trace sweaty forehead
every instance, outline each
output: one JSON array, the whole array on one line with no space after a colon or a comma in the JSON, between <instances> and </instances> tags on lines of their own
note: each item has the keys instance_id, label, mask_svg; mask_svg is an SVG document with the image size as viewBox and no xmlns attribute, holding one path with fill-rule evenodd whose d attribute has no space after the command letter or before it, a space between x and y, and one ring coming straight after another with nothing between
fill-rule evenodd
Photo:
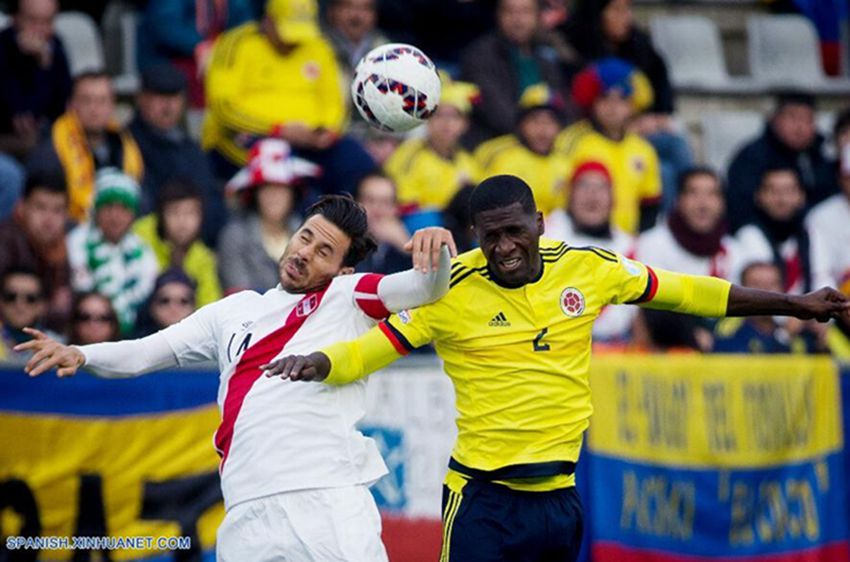
<instances>
[{"instance_id":1,"label":"sweaty forehead","mask_svg":"<svg viewBox=\"0 0 850 562\"><path fill-rule=\"evenodd\" d=\"M320 241L327 243L336 249L337 248L342 251L346 251L350 242L348 235L343 232L340 228L324 217L320 215L313 215L307 219L300 229L307 229Z\"/></svg>"}]
</instances>

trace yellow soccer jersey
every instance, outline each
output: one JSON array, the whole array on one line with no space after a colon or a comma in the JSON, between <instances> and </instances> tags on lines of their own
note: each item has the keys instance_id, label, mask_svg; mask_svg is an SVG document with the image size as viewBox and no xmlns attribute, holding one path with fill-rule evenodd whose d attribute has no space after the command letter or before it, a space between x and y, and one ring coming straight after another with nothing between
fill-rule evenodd
<instances>
[{"instance_id":1,"label":"yellow soccer jersey","mask_svg":"<svg viewBox=\"0 0 850 562\"><path fill-rule=\"evenodd\" d=\"M277 53L255 23L246 23L222 35L215 44L206 78L206 87L208 110L202 133L202 143L205 149L215 148L235 163L243 165L247 157L247 147L258 137L268 136L274 126L289 123L300 123L312 128L323 128L338 132L343 126L346 111L340 84L340 75L333 50L327 42L321 38L301 44L285 57Z\"/></svg>"},{"instance_id":2,"label":"yellow soccer jersey","mask_svg":"<svg viewBox=\"0 0 850 562\"><path fill-rule=\"evenodd\" d=\"M433 341L456 390L458 436L452 458L471 468L488 471L506 466L578 460L583 435L592 411L588 374L591 351L591 333L593 322L605 305L652 298L655 279L648 268L603 249L570 247L563 243L542 239L541 248L543 267L540 279L517 289L503 288L492 280L480 249L462 255L453 266L450 292L436 303L391 317L382 327L399 350L422 346ZM562 486L572 483L564 478Z\"/></svg>"},{"instance_id":3,"label":"yellow soccer jersey","mask_svg":"<svg viewBox=\"0 0 850 562\"><path fill-rule=\"evenodd\" d=\"M467 151L459 149L451 160L443 158L431 149L425 139L410 139L401 144L385 164L384 168L397 185L399 202L404 205L416 205L423 208L431 208L444 209L460 188L467 184L477 184L483 177L477 163Z\"/></svg>"},{"instance_id":4,"label":"yellow soccer jersey","mask_svg":"<svg viewBox=\"0 0 850 562\"><path fill-rule=\"evenodd\" d=\"M561 132L556 142L555 151L564 156L568 164L567 175L571 174L573 168L588 160L600 161L609 169L613 182L614 206L612 216L612 222L627 233L635 234L638 229L641 204L660 200L662 187L658 157L653 147L640 136L628 133L622 141L614 141L597 132L586 120L569 127Z\"/></svg>"},{"instance_id":5,"label":"yellow soccer jersey","mask_svg":"<svg viewBox=\"0 0 850 562\"><path fill-rule=\"evenodd\" d=\"M530 186L539 210L546 215L558 208L562 208L565 197L564 193L568 171L568 162L564 155L556 150L546 156L535 153L529 149L514 135L505 135L486 142L479 146L474 154L486 177L502 174L510 174L520 177Z\"/></svg>"}]
</instances>

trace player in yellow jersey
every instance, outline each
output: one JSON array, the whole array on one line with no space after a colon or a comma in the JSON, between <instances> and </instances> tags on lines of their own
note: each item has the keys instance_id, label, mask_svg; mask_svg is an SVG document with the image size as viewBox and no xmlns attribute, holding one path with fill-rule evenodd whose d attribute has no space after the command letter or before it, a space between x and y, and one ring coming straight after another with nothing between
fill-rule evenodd
<instances>
[{"instance_id":1,"label":"player in yellow jersey","mask_svg":"<svg viewBox=\"0 0 850 562\"><path fill-rule=\"evenodd\" d=\"M582 529L582 510L574 485L574 470L592 410L588 378L592 323L606 304L639 303L649 307L709 316L788 315L804 318L850 317L850 298L828 287L799 297L733 286L721 279L660 271L597 247L576 248L541 237L544 225L528 186L516 176L494 176L481 183L471 194L470 213L481 247L458 257L453 264L449 294L434 304L395 315L356 341L336 344L308 356L290 356L265 366L268 376L277 374L296 380L324 380L329 384L344 384L363 377L416 348L433 341L456 390L458 435L445 481L443 509L444 528L442 562L501 562L574 561L579 553Z\"/></svg>"}]
</instances>

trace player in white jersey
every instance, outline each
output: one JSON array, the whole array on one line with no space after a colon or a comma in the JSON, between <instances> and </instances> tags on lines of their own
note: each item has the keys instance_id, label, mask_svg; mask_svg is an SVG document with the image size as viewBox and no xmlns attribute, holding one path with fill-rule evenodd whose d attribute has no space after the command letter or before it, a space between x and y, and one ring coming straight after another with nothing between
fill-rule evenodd
<instances>
[{"instance_id":1,"label":"player in white jersey","mask_svg":"<svg viewBox=\"0 0 850 562\"><path fill-rule=\"evenodd\" d=\"M36 352L25 368L32 377L57 367L59 376L73 375L82 366L103 377L124 377L200 361L217 360L221 373L218 401L223 418L213 440L221 458L220 475L227 514L218 534L218 561L317 561L378 562L386 560L379 515L367 487L387 472L374 441L363 436L354 426L364 413L364 384L333 388L322 385L284 384L262 376L264 367L278 356L307 353L319 347L359 336L391 313L435 301L449 289L449 249L456 251L448 231L430 228L416 233L411 242L416 269L387 276L349 273L375 246L367 234L365 212L349 197L327 196L313 206L280 260L280 285L262 294L245 290L206 306L179 323L143 339L83 346L65 346L32 329L33 340L19 346Z\"/></svg>"}]
</instances>

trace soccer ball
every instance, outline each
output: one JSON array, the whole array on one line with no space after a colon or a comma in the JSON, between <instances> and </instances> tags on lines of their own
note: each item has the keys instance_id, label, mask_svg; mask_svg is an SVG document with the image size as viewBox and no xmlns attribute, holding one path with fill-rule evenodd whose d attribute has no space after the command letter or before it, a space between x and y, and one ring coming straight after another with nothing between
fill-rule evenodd
<instances>
[{"instance_id":1,"label":"soccer ball","mask_svg":"<svg viewBox=\"0 0 850 562\"><path fill-rule=\"evenodd\" d=\"M441 83L434 64L422 51L412 45L395 43L377 47L364 56L357 65L351 87L354 104L365 120L373 126L385 131L400 132L409 130L421 124L435 112L440 99Z\"/></svg>"}]
</instances>

